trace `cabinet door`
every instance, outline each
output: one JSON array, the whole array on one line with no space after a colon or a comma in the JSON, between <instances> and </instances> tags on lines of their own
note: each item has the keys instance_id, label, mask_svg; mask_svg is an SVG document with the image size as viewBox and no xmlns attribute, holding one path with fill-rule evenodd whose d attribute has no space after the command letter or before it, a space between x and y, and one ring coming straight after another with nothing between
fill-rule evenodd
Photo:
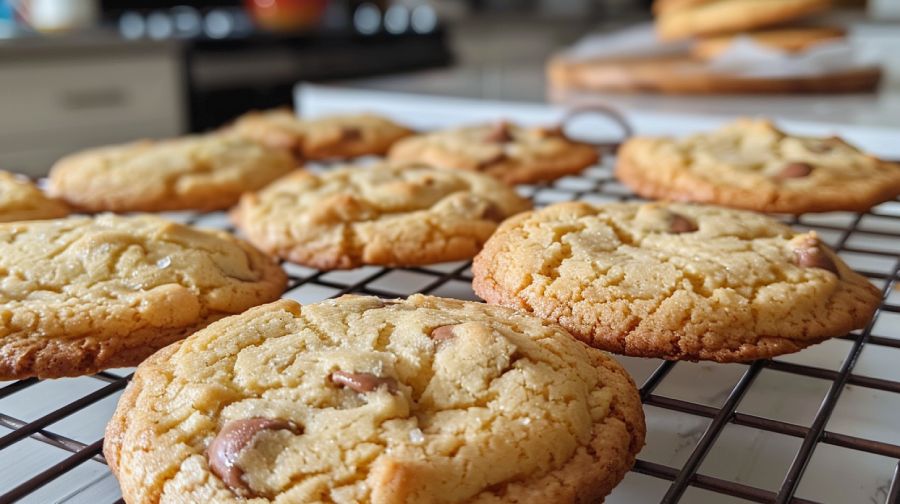
<instances>
[{"instance_id":1,"label":"cabinet door","mask_svg":"<svg viewBox=\"0 0 900 504\"><path fill-rule=\"evenodd\" d=\"M139 138L177 135L183 131L184 117L182 66L176 51L137 51L133 54L117 51L107 57L95 50L83 55L68 50L63 58L48 56L22 61L7 61L0 65L0 168L36 176L45 174L49 167L60 155L91 146L127 141Z\"/></svg>"}]
</instances>

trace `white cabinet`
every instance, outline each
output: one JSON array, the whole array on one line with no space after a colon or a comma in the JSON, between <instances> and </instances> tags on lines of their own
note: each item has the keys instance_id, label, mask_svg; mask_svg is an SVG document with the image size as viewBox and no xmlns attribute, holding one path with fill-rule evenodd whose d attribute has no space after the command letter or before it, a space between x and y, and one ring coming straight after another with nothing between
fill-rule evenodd
<instances>
[{"instance_id":1,"label":"white cabinet","mask_svg":"<svg viewBox=\"0 0 900 504\"><path fill-rule=\"evenodd\" d=\"M0 168L35 176L44 175L55 160L68 153L88 147L149 137L162 137L180 134L184 129L185 116L183 68L180 49L175 43L125 42L113 39L75 43L62 38L36 41L0 41Z\"/></svg>"}]
</instances>

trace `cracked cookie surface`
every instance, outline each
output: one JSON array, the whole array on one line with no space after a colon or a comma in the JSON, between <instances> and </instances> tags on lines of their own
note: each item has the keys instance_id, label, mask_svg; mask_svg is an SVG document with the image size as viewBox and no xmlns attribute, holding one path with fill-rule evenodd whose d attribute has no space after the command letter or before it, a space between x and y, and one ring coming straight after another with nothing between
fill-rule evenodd
<instances>
[{"instance_id":1,"label":"cracked cookie surface","mask_svg":"<svg viewBox=\"0 0 900 504\"><path fill-rule=\"evenodd\" d=\"M294 262L322 269L351 268L366 264L399 266L427 264L472 258L503 219L531 207L530 203L516 194L514 190L485 175L407 163L386 162L370 166L338 168L319 174L303 171L285 177L259 192L245 195L233 213L233 218L252 243L268 252Z\"/></svg>"},{"instance_id":2,"label":"cracked cookie surface","mask_svg":"<svg viewBox=\"0 0 900 504\"><path fill-rule=\"evenodd\" d=\"M743 119L711 132L698 134L682 139L638 137L627 140L620 150L616 168L616 177L642 197L710 203L758 211L794 214L843 210L852 211L866 211L877 204L900 196L900 165L880 160L864 153L837 137L820 138L790 135L778 129L770 121Z\"/></svg>"},{"instance_id":3,"label":"cracked cookie surface","mask_svg":"<svg viewBox=\"0 0 900 504\"><path fill-rule=\"evenodd\" d=\"M624 203L594 206L583 203L562 203L506 220L473 262L473 290L486 301L526 311L560 323L579 338L596 347L628 355L693 360L744 361L788 353L866 325L882 297L869 280L854 272L812 233L797 232L763 215L709 206Z\"/></svg>"},{"instance_id":4,"label":"cracked cookie surface","mask_svg":"<svg viewBox=\"0 0 900 504\"><path fill-rule=\"evenodd\" d=\"M292 111L283 109L265 111L250 112L237 119L230 129L242 136L256 140L271 146L289 149L299 158L308 160L345 159L367 155L384 155L395 142L415 132L386 118L372 114L340 115L309 119L298 118Z\"/></svg>"},{"instance_id":5,"label":"cracked cookie surface","mask_svg":"<svg viewBox=\"0 0 900 504\"><path fill-rule=\"evenodd\" d=\"M405 300L385 301L372 297L349 296L305 306L285 299L220 321L154 355L138 369L107 429L103 453L119 480L126 500L133 504L165 502L294 502L398 504L407 503L592 503L600 501L625 474L643 444L645 427L637 390L629 375L609 355L581 344L556 325L502 307L417 295Z\"/></svg>"},{"instance_id":6,"label":"cracked cookie surface","mask_svg":"<svg viewBox=\"0 0 900 504\"><path fill-rule=\"evenodd\" d=\"M12 173L0 170L0 222L46 219L64 217L70 212L65 204L57 200L48 197L32 183L23 177L19 177Z\"/></svg>"},{"instance_id":7,"label":"cracked cookie surface","mask_svg":"<svg viewBox=\"0 0 900 504\"><path fill-rule=\"evenodd\" d=\"M154 351L218 319L279 298L287 280L277 263L245 243L224 233L201 231L150 216L126 217L103 215L94 218L78 217L48 221L35 221L0 224L0 380L37 376L46 378L90 374L106 368L136 365Z\"/></svg>"},{"instance_id":8,"label":"cracked cookie surface","mask_svg":"<svg viewBox=\"0 0 900 504\"><path fill-rule=\"evenodd\" d=\"M566 175L576 173L597 162L599 157L595 147L568 139L560 128L522 127L503 121L497 123L472 126L435 132L411 137L398 142L389 152L389 158L394 160L420 162L432 165L488 174L508 184L530 183L553 180Z\"/></svg>"},{"instance_id":9,"label":"cracked cookie surface","mask_svg":"<svg viewBox=\"0 0 900 504\"><path fill-rule=\"evenodd\" d=\"M260 188L297 167L296 162L287 150L265 146L255 141L228 134L206 134L159 141L148 140L86 150L63 158L54 165L49 176L49 192L80 209L92 212L108 211L123 212L133 211L212 210L228 208L236 203L242 193Z\"/></svg>"}]
</instances>

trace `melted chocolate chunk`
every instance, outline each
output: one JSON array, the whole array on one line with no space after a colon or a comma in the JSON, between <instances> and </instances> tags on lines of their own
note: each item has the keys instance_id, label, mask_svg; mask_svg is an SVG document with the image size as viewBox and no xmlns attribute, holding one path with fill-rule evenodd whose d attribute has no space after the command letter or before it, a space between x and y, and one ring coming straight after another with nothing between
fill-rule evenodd
<instances>
[{"instance_id":1,"label":"melted chocolate chunk","mask_svg":"<svg viewBox=\"0 0 900 504\"><path fill-rule=\"evenodd\" d=\"M801 178L809 175L813 170L813 166L805 162L793 162L785 165L782 169L776 176L776 178L781 179Z\"/></svg>"},{"instance_id":2,"label":"melted chocolate chunk","mask_svg":"<svg viewBox=\"0 0 900 504\"><path fill-rule=\"evenodd\" d=\"M501 209L496 205L492 203L488 203L484 210L482 212L482 218L496 222L501 222L505 219L505 215Z\"/></svg>"},{"instance_id":3,"label":"melted chocolate chunk","mask_svg":"<svg viewBox=\"0 0 900 504\"><path fill-rule=\"evenodd\" d=\"M235 464L240 453L250 445L253 439L262 430L289 430L298 434L299 430L288 421L279 419L255 418L248 419L236 420L226 423L210 444L206 452L210 469L217 476L234 492L243 497L253 497L254 494L243 479L243 471Z\"/></svg>"},{"instance_id":4,"label":"melted chocolate chunk","mask_svg":"<svg viewBox=\"0 0 900 504\"><path fill-rule=\"evenodd\" d=\"M670 232L677 234L679 234L698 231L697 225L690 219L680 214L672 212L671 214L670 227Z\"/></svg>"},{"instance_id":5,"label":"melted chocolate chunk","mask_svg":"<svg viewBox=\"0 0 900 504\"><path fill-rule=\"evenodd\" d=\"M443 342L451 339L455 337L454 332L456 325L446 325L444 326L440 326L432 330L430 335L433 340L437 342Z\"/></svg>"},{"instance_id":6,"label":"melted chocolate chunk","mask_svg":"<svg viewBox=\"0 0 900 504\"><path fill-rule=\"evenodd\" d=\"M838 270L835 263L831 258L821 247L817 239L811 239L803 242L793 251L795 260L798 266L824 269L838 275Z\"/></svg>"},{"instance_id":7,"label":"melted chocolate chunk","mask_svg":"<svg viewBox=\"0 0 900 504\"><path fill-rule=\"evenodd\" d=\"M341 141L357 141L363 138L362 132L359 128L347 126L341 128Z\"/></svg>"},{"instance_id":8,"label":"melted chocolate chunk","mask_svg":"<svg viewBox=\"0 0 900 504\"><path fill-rule=\"evenodd\" d=\"M493 125L493 126L484 137L487 142L507 143L513 140L510 125L507 121L499 121Z\"/></svg>"},{"instance_id":9,"label":"melted chocolate chunk","mask_svg":"<svg viewBox=\"0 0 900 504\"><path fill-rule=\"evenodd\" d=\"M347 387L357 392L364 393L372 392L382 386L386 386L391 393L397 392L397 383L395 379L389 377L387 378L381 377L368 373L352 373L341 371L337 371L331 374L331 380L334 384Z\"/></svg>"}]
</instances>

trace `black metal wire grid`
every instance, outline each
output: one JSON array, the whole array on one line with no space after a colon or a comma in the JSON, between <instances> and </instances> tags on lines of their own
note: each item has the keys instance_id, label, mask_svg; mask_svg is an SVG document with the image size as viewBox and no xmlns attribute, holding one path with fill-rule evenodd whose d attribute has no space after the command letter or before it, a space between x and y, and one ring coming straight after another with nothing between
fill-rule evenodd
<instances>
[{"instance_id":1,"label":"black metal wire grid","mask_svg":"<svg viewBox=\"0 0 900 504\"><path fill-rule=\"evenodd\" d=\"M847 214L837 223L811 215L784 219L793 225L817 230L822 236L830 236L833 247L840 253L876 258L884 266L877 271L857 270L882 288L884 300L871 323L862 330L841 337L851 346L837 370L782 360L765 360L742 365L740 376L719 406L673 397L658 392L677 363L657 360L639 388L644 405L660 408L680 416L709 420L685 462L677 466L639 458L632 472L651 477L668 485L660 501L664 503L686 502L684 492L698 488L740 500L767 503L811 503L818 502L794 496L817 447L829 445L893 459L895 469L889 485L881 489L886 504L900 503L900 444L828 430L829 420L848 385L900 395L900 380L854 371L864 347L879 350L900 349L900 334L892 337L872 333L879 320L890 316L889 325L900 324L900 296L891 293L900 285L900 202L894 201L863 214ZM6 453L17 444L32 439L61 453L10 488L0 488L0 504L11 503L39 494L44 487L59 481L89 462L104 463L101 438L89 443L58 431L53 426L104 400L113 403L131 377L131 370L113 370L90 376L98 385L27 421L8 413L3 405L13 401L35 401L40 380L30 379L7 383L0 391L0 467L13 468L19 461ZM285 296L308 302L354 292L392 298L418 292L451 297L471 298L469 262L410 268L367 267L350 272L323 272L285 263L290 280ZM730 425L744 426L802 441L777 488L764 488L700 472L701 465L708 457L723 431ZM827 381L828 388L809 426L739 411L740 403L764 369ZM538 206L559 201L582 199L589 201L622 201L638 199L612 178L609 155L604 163L576 177L567 177L549 185L520 187L522 193L532 197ZM191 224L234 231L223 213L205 214L181 214L173 216ZM108 490L93 502L122 502ZM875 246L860 246L863 237L874 240ZM900 430L900 418L893 419ZM64 497L53 501L68 502Z\"/></svg>"}]
</instances>

